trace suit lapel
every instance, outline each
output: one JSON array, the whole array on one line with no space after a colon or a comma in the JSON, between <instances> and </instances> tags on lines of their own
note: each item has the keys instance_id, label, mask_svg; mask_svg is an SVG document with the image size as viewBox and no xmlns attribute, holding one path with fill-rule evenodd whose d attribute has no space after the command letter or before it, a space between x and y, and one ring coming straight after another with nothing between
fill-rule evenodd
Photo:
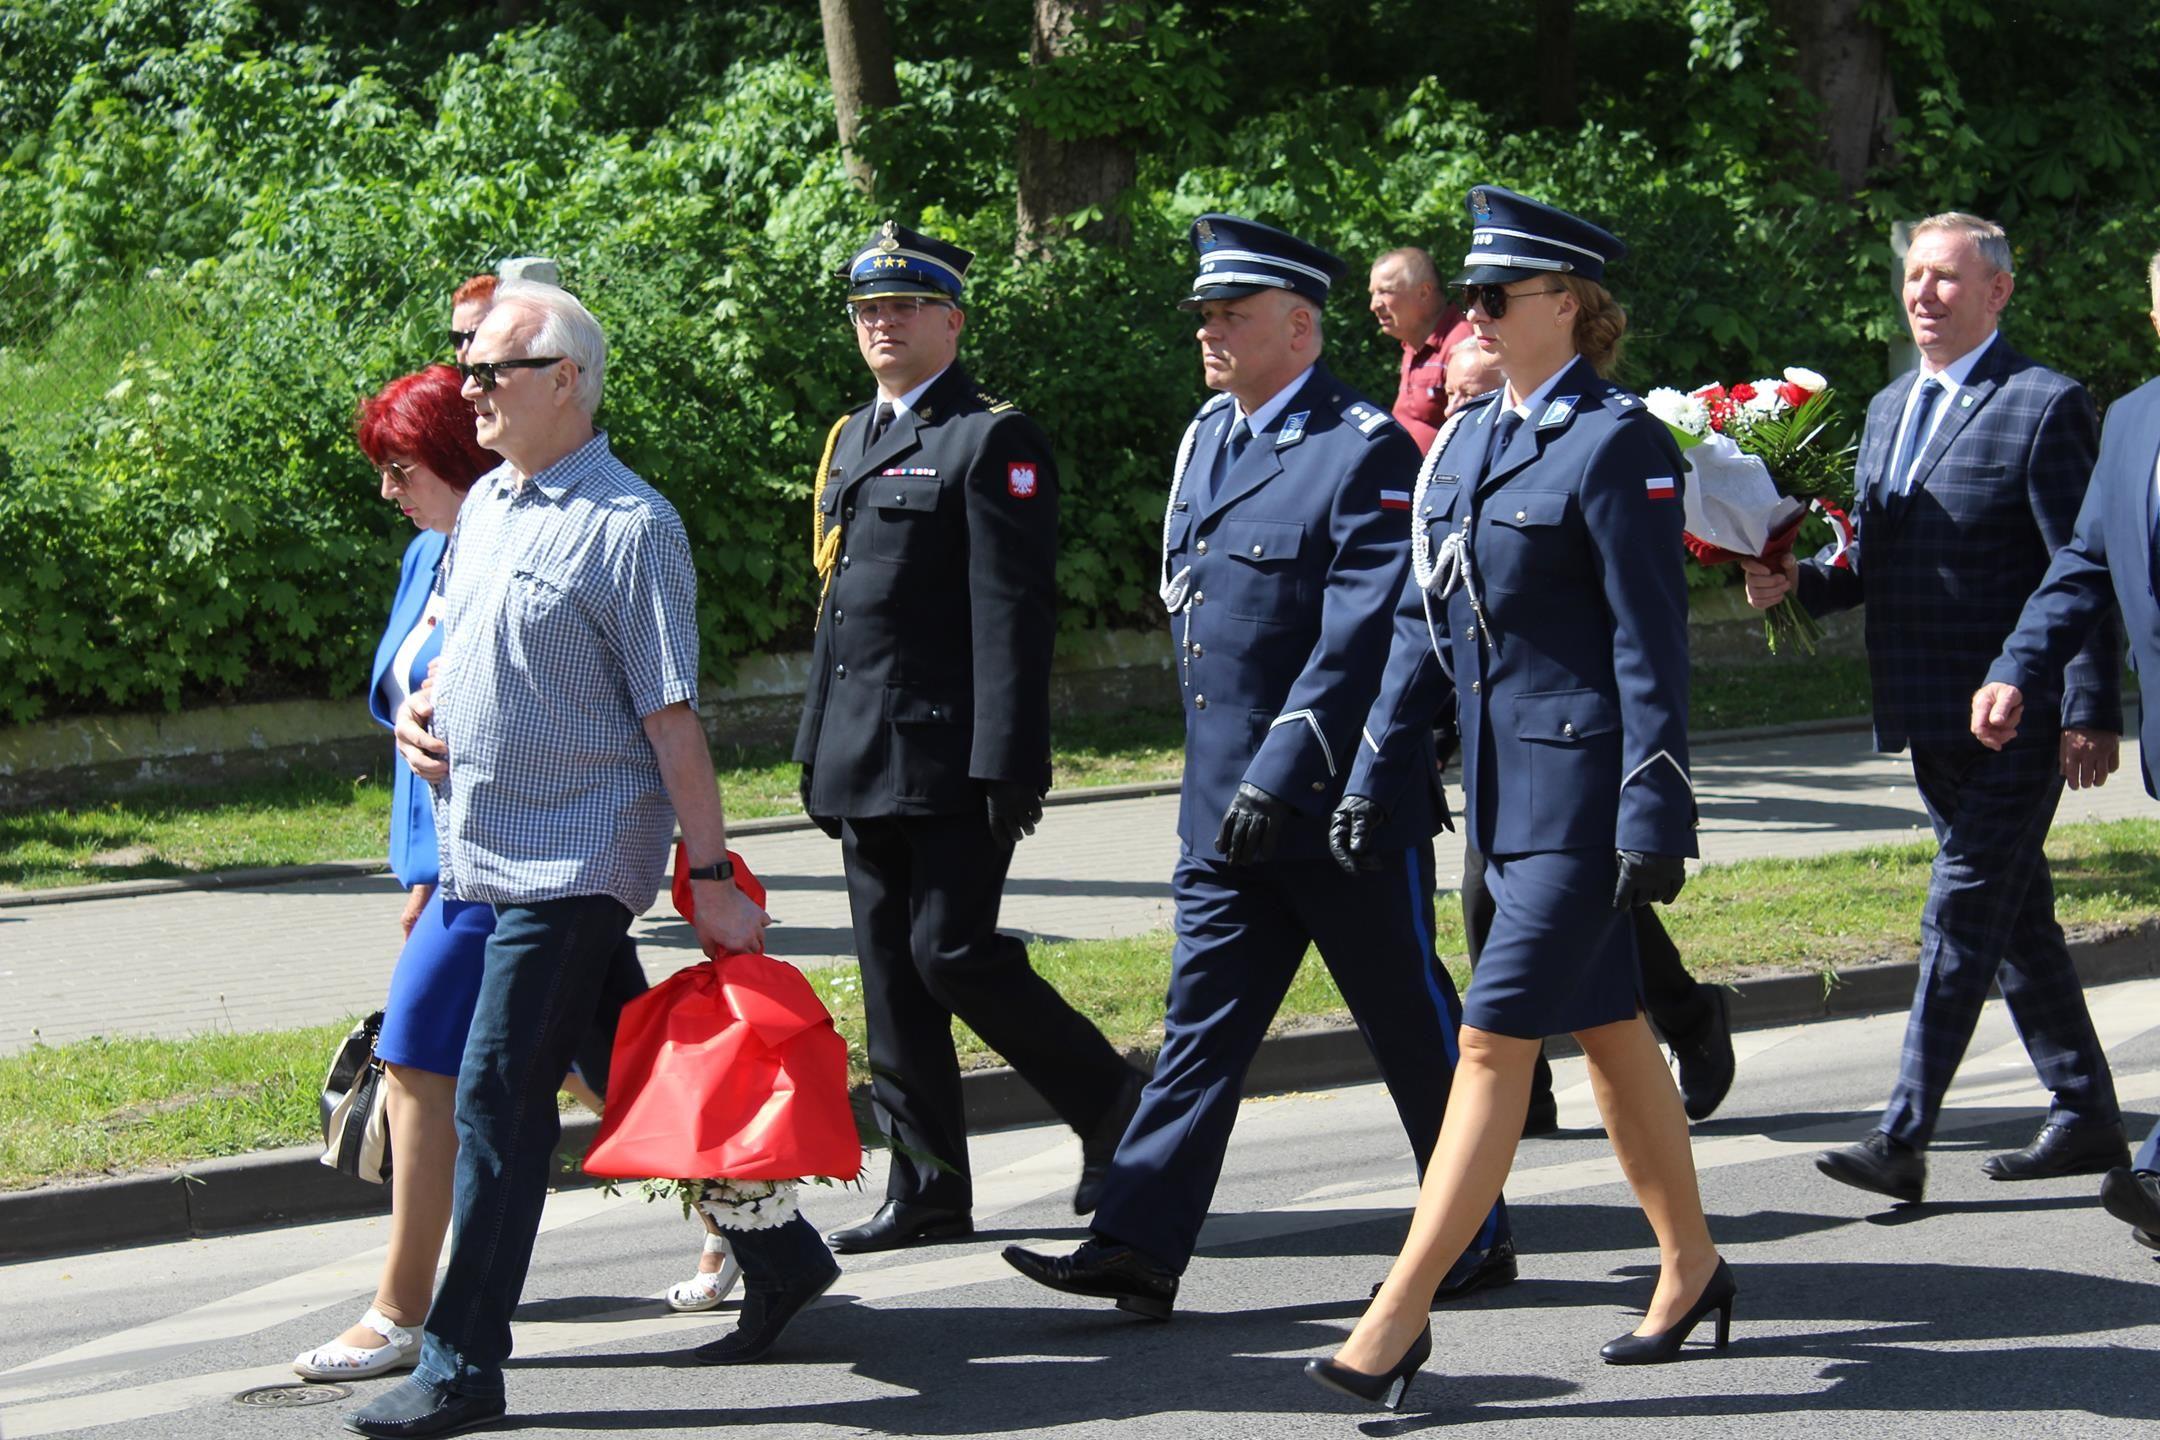
<instances>
[{"instance_id":1,"label":"suit lapel","mask_svg":"<svg viewBox=\"0 0 2160 1440\"><path fill-rule=\"evenodd\" d=\"M1599 385L1594 368L1578 357L1563 373L1537 411L1521 423L1503 451L1478 482L1475 493L1482 496L1537 460L1551 440L1568 429L1587 397L1601 393L1592 387ZM1484 420L1487 426L1498 424L1506 403L1504 395L1489 406ZM1490 444L1489 429L1481 436Z\"/></svg>"},{"instance_id":2,"label":"suit lapel","mask_svg":"<svg viewBox=\"0 0 2160 1440\"><path fill-rule=\"evenodd\" d=\"M1254 491L1283 472L1279 443L1282 427L1288 416L1315 411L1334 383L1331 376L1319 366L1270 422L1269 429L1253 436L1242 456L1231 466L1207 504L1201 518L1206 519ZM1211 466L1234 422L1234 410L1226 410L1221 436L1207 458Z\"/></svg>"},{"instance_id":3,"label":"suit lapel","mask_svg":"<svg viewBox=\"0 0 2160 1440\"><path fill-rule=\"evenodd\" d=\"M1877 510L1886 510L1893 493L1888 471L1894 457L1898 433L1903 424L1905 403L1917 381L1917 373L1908 373L1893 383L1883 403L1885 407L1876 423L1866 428L1864 435L1859 494L1872 501Z\"/></svg>"},{"instance_id":4,"label":"suit lapel","mask_svg":"<svg viewBox=\"0 0 2160 1440\"><path fill-rule=\"evenodd\" d=\"M1977 371L1955 397L1947 401L1948 409L1935 426L1933 436L1922 453L1906 493L1908 497L1924 488L1934 470L1962 431L1985 406L1999 388L1999 378L1993 374L1983 376Z\"/></svg>"},{"instance_id":5,"label":"suit lapel","mask_svg":"<svg viewBox=\"0 0 2160 1440\"><path fill-rule=\"evenodd\" d=\"M867 437L874 422L875 402L864 410L859 420L859 437L850 437L850 447L856 449L857 458L848 464L840 484L829 487L827 510L835 509L843 493L920 448L920 430L927 424L935 424L971 387L970 380L956 361L919 399L905 414L897 416L885 435L872 444Z\"/></svg>"}]
</instances>

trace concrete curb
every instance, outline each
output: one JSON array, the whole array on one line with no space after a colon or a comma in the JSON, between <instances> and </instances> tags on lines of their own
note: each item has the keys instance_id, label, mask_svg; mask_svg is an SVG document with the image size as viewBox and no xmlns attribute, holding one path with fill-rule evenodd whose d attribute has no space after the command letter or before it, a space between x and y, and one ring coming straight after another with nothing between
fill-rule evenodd
<instances>
[{"instance_id":1,"label":"concrete curb","mask_svg":"<svg viewBox=\"0 0 2160 1440\"><path fill-rule=\"evenodd\" d=\"M207 1161L188 1169L0 1194L0 1258L13 1259L186 1238L229 1231L385 1212L389 1193L321 1166L316 1148L302 1147ZM1749 1029L1905 1009L1919 976L1916 960L1867 964L1826 978L1813 972L1748 977L1729 986L1734 1028ZM1378 1077L1360 1034L1352 1027L1330 1026L1276 1035L1264 1042L1247 1079L1247 1094L1329 1087L1373 1080ZM2085 987L2160 975L2160 921L2070 943L2071 954ZM962 1079L969 1125L979 1131L1054 1120L1047 1104L1011 1069L1000 1067L967 1072ZM587 1183L573 1165L597 1132L598 1119L580 1114L566 1117L557 1159L566 1186ZM1551 1041L1555 1054L1575 1053L1571 1041ZM857 1115L868 1113L859 1094Z\"/></svg>"}]
</instances>

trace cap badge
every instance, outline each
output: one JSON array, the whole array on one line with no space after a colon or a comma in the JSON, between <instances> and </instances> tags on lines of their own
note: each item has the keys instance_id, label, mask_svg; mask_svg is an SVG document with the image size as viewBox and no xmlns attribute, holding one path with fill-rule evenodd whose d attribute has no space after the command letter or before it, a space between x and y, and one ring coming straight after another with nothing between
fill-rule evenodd
<instances>
[{"instance_id":1,"label":"cap badge","mask_svg":"<svg viewBox=\"0 0 2160 1440\"><path fill-rule=\"evenodd\" d=\"M1474 219L1481 222L1491 220L1491 208L1485 192L1482 188L1476 188L1470 192L1470 208Z\"/></svg>"},{"instance_id":2,"label":"cap badge","mask_svg":"<svg viewBox=\"0 0 2160 1440\"><path fill-rule=\"evenodd\" d=\"M1215 235L1211 222L1205 219L1200 219L1196 224L1196 234L1203 243L1213 243Z\"/></svg>"},{"instance_id":3,"label":"cap badge","mask_svg":"<svg viewBox=\"0 0 2160 1440\"><path fill-rule=\"evenodd\" d=\"M879 249L890 252L901 248L896 232L897 227L894 221L888 220L883 223L877 244Z\"/></svg>"}]
</instances>

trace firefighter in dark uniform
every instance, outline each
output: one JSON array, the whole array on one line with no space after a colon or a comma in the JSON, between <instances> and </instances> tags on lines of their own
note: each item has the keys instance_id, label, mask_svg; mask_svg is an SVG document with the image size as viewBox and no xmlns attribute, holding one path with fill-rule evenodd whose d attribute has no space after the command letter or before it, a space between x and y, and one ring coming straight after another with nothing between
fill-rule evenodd
<instances>
[{"instance_id":1,"label":"firefighter in dark uniform","mask_svg":"<svg viewBox=\"0 0 2160 1440\"><path fill-rule=\"evenodd\" d=\"M1058 1290L1113 1300L1132 1313L1167 1319L1214 1193L1249 1065L1310 944L1316 943L1376 1059L1421 1166L1437 1134L1453 1066L1460 1005L1433 943L1434 860L1428 830L1409 822L1381 836L1378 869L1345 875L1327 857L1325 822L1343 786L1388 651L1392 605L1406 573L1409 499L1418 449L1386 411L1350 389L1320 364L1322 303L1345 267L1338 258L1265 224L1211 214L1192 227L1200 272L1181 308L1195 312L1206 383L1222 392L1201 409L1180 444L1166 513L1161 596L1169 613L1187 724L1175 879L1176 933L1162 1047L1138 1111L1118 1148L1089 1241L1068 1257L1008 1248L1006 1258L1029 1277ZM1517 1272L1503 1209L1491 1205L1454 1273L1428 1289L1428 1298L1508 1283Z\"/></svg>"},{"instance_id":2,"label":"firefighter in dark uniform","mask_svg":"<svg viewBox=\"0 0 2160 1440\"><path fill-rule=\"evenodd\" d=\"M863 986L875 1113L895 1147L885 1202L869 1220L828 1237L845 1254L970 1233L972 1197L959 1073L949 1025L956 1014L1016 1069L1083 1138L1083 1172L1075 1207L1087 1213L1143 1079L1029 964L1024 942L995 928L1013 846L1036 826L1050 779L1048 683L1055 629L1058 479L1050 446L1040 427L1009 403L981 393L956 359L967 251L885 223L847 267L848 313L878 397L832 426L818 471L812 543L823 587L804 712L795 745L805 811L841 843Z\"/></svg>"},{"instance_id":3,"label":"firefighter in dark uniform","mask_svg":"<svg viewBox=\"0 0 2160 1440\"><path fill-rule=\"evenodd\" d=\"M1675 898L1696 848L1687 738L1688 644L1681 535L1683 463L1671 436L1638 398L1601 378L1615 358L1627 317L1602 285L1605 266L1625 253L1617 238L1579 218L1495 186L1469 192L1472 243L1459 283L1479 345L1499 359L1505 390L1462 410L1428 456L1413 502L1413 567L1398 604L1392 651L1330 839L1348 867L1386 855L1390 827L1430 803L1433 717L1451 707L1460 713L1467 836L1485 856L1495 915L1465 1001L1461 1067L1404 1252L1337 1358L1308 1364L1316 1381L1392 1407L1432 1347L1422 1294L1474 1231L1513 1163L1542 1037L1571 1032L1582 1046L1607 1133L1660 1244L1660 1275L1640 1329L1603 1347L1608 1364L1672 1360L1693 1326L1715 1311L1721 1349L1736 1287L1711 1240L1699 1197L1681 1097L1643 1014L1632 907Z\"/></svg>"}]
</instances>

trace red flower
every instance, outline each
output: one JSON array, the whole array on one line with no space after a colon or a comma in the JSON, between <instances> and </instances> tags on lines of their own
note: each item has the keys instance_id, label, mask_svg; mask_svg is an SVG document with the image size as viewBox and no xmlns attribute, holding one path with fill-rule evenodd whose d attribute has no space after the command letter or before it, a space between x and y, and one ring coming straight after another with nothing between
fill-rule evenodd
<instances>
[{"instance_id":1,"label":"red flower","mask_svg":"<svg viewBox=\"0 0 2160 1440\"><path fill-rule=\"evenodd\" d=\"M1804 405L1811 397L1810 392L1804 387L1791 382L1785 382L1778 385L1777 392L1781 400L1790 407L1797 409Z\"/></svg>"},{"instance_id":2,"label":"red flower","mask_svg":"<svg viewBox=\"0 0 2160 1440\"><path fill-rule=\"evenodd\" d=\"M1692 398L1697 398L1712 406L1726 398L1727 393L1722 385L1713 383L1700 388L1691 393Z\"/></svg>"},{"instance_id":3,"label":"red flower","mask_svg":"<svg viewBox=\"0 0 2160 1440\"><path fill-rule=\"evenodd\" d=\"M1751 383L1742 382L1731 387L1727 394L1730 400L1736 403L1744 403L1755 398L1757 391Z\"/></svg>"}]
</instances>

